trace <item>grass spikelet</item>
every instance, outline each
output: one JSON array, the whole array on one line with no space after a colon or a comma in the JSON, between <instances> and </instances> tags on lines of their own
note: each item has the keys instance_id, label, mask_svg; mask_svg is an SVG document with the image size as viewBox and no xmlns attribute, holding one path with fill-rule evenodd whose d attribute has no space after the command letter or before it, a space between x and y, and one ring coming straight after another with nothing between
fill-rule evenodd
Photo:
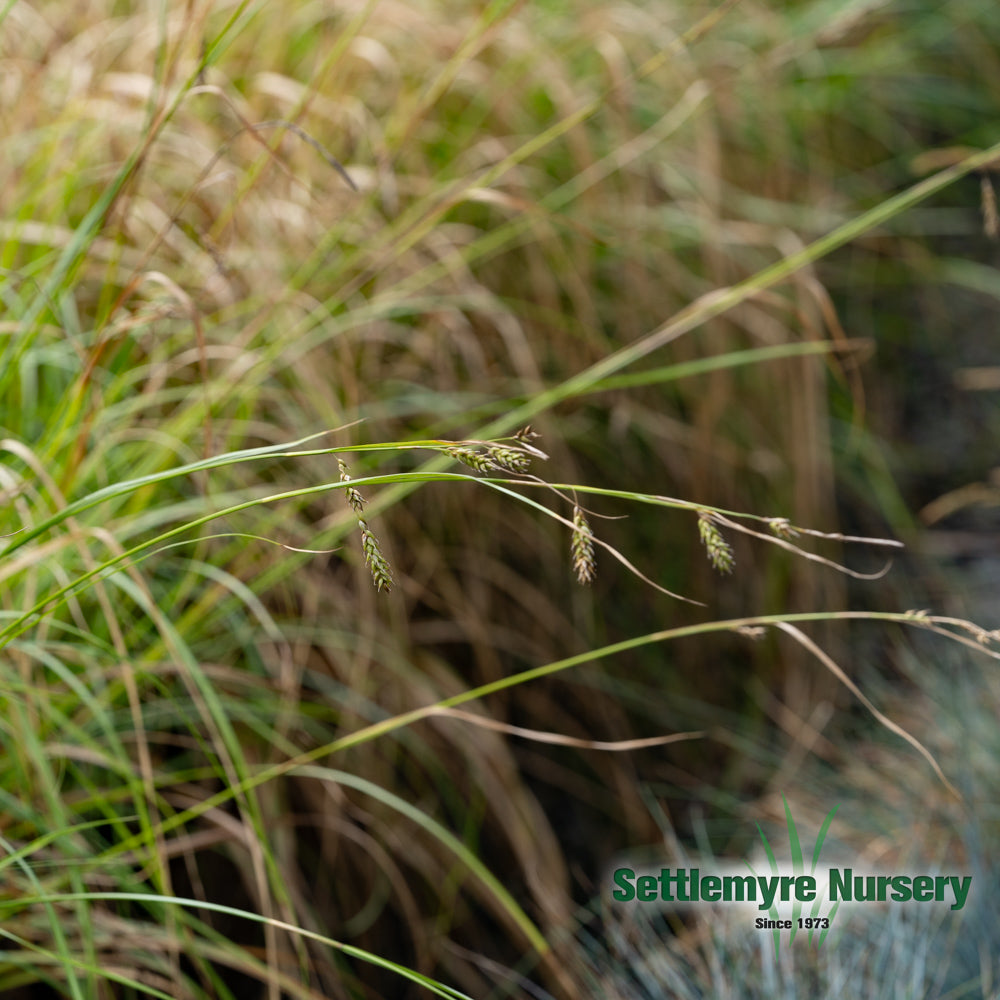
<instances>
[{"instance_id":1,"label":"grass spikelet","mask_svg":"<svg viewBox=\"0 0 1000 1000\"><path fill-rule=\"evenodd\" d=\"M527 472L530 466L530 457L522 451L501 446L491 446L488 451L488 457L494 466L502 470L522 474Z\"/></svg>"},{"instance_id":2,"label":"grass spikelet","mask_svg":"<svg viewBox=\"0 0 1000 1000\"><path fill-rule=\"evenodd\" d=\"M350 485L346 491L347 500L349 504L358 515L362 514L366 501L357 489ZM350 477L347 471L346 465L342 460L338 458L338 464L340 472L340 480L346 483L350 482Z\"/></svg>"},{"instance_id":3,"label":"grass spikelet","mask_svg":"<svg viewBox=\"0 0 1000 1000\"><path fill-rule=\"evenodd\" d=\"M378 540L364 519L360 518L358 522L362 533L362 544L366 563L369 567L377 590L387 592L392 589L393 581L389 565L381 551Z\"/></svg>"},{"instance_id":4,"label":"grass spikelet","mask_svg":"<svg viewBox=\"0 0 1000 1000\"><path fill-rule=\"evenodd\" d=\"M494 467L489 457L479 452L467 447L456 446L446 449L447 454L477 471L485 473L491 471Z\"/></svg>"},{"instance_id":5,"label":"grass spikelet","mask_svg":"<svg viewBox=\"0 0 1000 1000\"><path fill-rule=\"evenodd\" d=\"M348 503L358 516L358 524L362 534L362 546L366 563L369 568L378 591L390 591L393 581L389 565L382 552L377 538L362 515L366 501L357 489L349 485L346 491ZM346 464L338 458L341 482L350 483L350 478Z\"/></svg>"},{"instance_id":6,"label":"grass spikelet","mask_svg":"<svg viewBox=\"0 0 1000 1000\"><path fill-rule=\"evenodd\" d=\"M571 546L574 569L578 581L582 584L590 584L596 576L596 565L594 555L593 534L588 522L580 506L575 506L573 514L573 532Z\"/></svg>"},{"instance_id":7,"label":"grass spikelet","mask_svg":"<svg viewBox=\"0 0 1000 1000\"><path fill-rule=\"evenodd\" d=\"M699 513L699 533L702 541L706 548L709 559L715 569L722 573L732 573L735 561L732 548L725 540L717 527L713 522L709 513L704 511Z\"/></svg>"},{"instance_id":8,"label":"grass spikelet","mask_svg":"<svg viewBox=\"0 0 1000 1000\"><path fill-rule=\"evenodd\" d=\"M777 537L784 540L791 540L799 534L792 527L788 519L783 517L775 517L768 520L768 526L773 534Z\"/></svg>"}]
</instances>

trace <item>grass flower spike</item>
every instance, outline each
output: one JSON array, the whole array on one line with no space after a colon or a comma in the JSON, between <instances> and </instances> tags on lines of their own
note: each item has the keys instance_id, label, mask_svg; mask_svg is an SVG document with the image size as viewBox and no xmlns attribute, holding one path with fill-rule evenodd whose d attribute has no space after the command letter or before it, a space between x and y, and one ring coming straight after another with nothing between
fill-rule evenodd
<instances>
[{"instance_id":1,"label":"grass flower spike","mask_svg":"<svg viewBox=\"0 0 1000 1000\"><path fill-rule=\"evenodd\" d=\"M703 511L699 513L699 533L702 541L706 548L709 559L716 570L723 573L732 573L735 561L732 548L725 540L717 527L713 522L710 513Z\"/></svg>"},{"instance_id":2,"label":"grass flower spike","mask_svg":"<svg viewBox=\"0 0 1000 1000\"><path fill-rule=\"evenodd\" d=\"M457 446L446 449L447 454L477 471L485 473L492 470L493 464L487 456L470 448Z\"/></svg>"},{"instance_id":3,"label":"grass flower spike","mask_svg":"<svg viewBox=\"0 0 1000 1000\"><path fill-rule=\"evenodd\" d=\"M469 446L481 442L464 442L446 449L446 454L479 472L502 471L523 474L527 472L531 461L529 454L520 448L487 443L485 452Z\"/></svg>"},{"instance_id":4,"label":"grass flower spike","mask_svg":"<svg viewBox=\"0 0 1000 1000\"><path fill-rule=\"evenodd\" d=\"M526 473L530 465L530 457L521 451L501 446L491 446L488 451L488 457L494 467L515 473Z\"/></svg>"},{"instance_id":5,"label":"grass flower spike","mask_svg":"<svg viewBox=\"0 0 1000 1000\"><path fill-rule=\"evenodd\" d=\"M369 567L377 589L388 592L391 588L393 583L389 565L381 551L378 540L372 532L364 519L359 518L359 524L362 534L362 544L366 563Z\"/></svg>"},{"instance_id":6,"label":"grass flower spike","mask_svg":"<svg viewBox=\"0 0 1000 1000\"><path fill-rule=\"evenodd\" d=\"M775 517L768 520L768 526L775 537L788 541L797 536L799 534L792 528L788 519L781 517Z\"/></svg>"},{"instance_id":7,"label":"grass flower spike","mask_svg":"<svg viewBox=\"0 0 1000 1000\"><path fill-rule=\"evenodd\" d=\"M387 592L392 588L393 581L389 565L381 551L378 540L370 528L366 520L361 516L366 502L358 490L352 486L348 486L346 492L348 503L358 516L358 524L362 534L362 546L366 563L370 570L377 590ZM349 483L350 479L345 462L338 458L338 464L340 472L340 480L345 483Z\"/></svg>"},{"instance_id":8,"label":"grass flower spike","mask_svg":"<svg viewBox=\"0 0 1000 1000\"><path fill-rule=\"evenodd\" d=\"M352 508L357 514L361 515L366 501L357 489L352 486L348 486L346 493L348 502ZM343 482L350 482L350 478L345 464L342 460L338 458L338 464L340 472L340 480Z\"/></svg>"},{"instance_id":9,"label":"grass flower spike","mask_svg":"<svg viewBox=\"0 0 1000 1000\"><path fill-rule=\"evenodd\" d=\"M573 533L571 547L574 568L578 581L582 584L590 584L596 576L596 567L594 555L593 533L582 510L579 506L575 506L573 514Z\"/></svg>"}]
</instances>

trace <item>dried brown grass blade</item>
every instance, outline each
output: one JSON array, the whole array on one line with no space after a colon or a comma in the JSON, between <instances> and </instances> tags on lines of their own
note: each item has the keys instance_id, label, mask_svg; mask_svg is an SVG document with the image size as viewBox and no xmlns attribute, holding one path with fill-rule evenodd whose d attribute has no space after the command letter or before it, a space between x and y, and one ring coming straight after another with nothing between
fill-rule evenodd
<instances>
[{"instance_id":1,"label":"dried brown grass blade","mask_svg":"<svg viewBox=\"0 0 1000 1000\"><path fill-rule=\"evenodd\" d=\"M587 740L550 732L528 729L507 724L482 716L459 710L441 707L434 710L427 714L456 718L487 729L543 743L614 752L621 752L701 738L706 734L702 730L657 737L611 742Z\"/></svg>"},{"instance_id":2,"label":"dried brown grass blade","mask_svg":"<svg viewBox=\"0 0 1000 1000\"><path fill-rule=\"evenodd\" d=\"M798 628L786 622L778 622L777 627L793 637L796 641L820 660L827 669L851 691L883 726L909 743L927 760L943 784L960 801L963 797L947 778L935 758L925 746L913 736L878 710L835 661Z\"/></svg>"}]
</instances>

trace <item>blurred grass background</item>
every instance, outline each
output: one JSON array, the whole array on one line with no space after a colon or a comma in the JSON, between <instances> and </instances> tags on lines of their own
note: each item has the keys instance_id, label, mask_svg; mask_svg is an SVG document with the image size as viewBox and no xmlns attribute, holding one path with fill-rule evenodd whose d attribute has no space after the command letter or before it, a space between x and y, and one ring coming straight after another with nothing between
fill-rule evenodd
<instances>
[{"instance_id":1,"label":"blurred grass background","mask_svg":"<svg viewBox=\"0 0 1000 1000\"><path fill-rule=\"evenodd\" d=\"M598 551L599 575L588 589L573 580L569 533L525 507L465 483L361 487L396 584L388 595L372 588L351 511L339 489L252 507L192 530L128 568L105 573L45 615L24 613L126 548L233 503L339 480L331 454L228 465L132 490L61 521L3 560L3 722L0 733L4 899L3 996L341 997L425 995L424 989L341 950L286 932L276 920L332 938L479 996L579 996L597 988L577 970L576 917L615 851L662 840L664 815L685 837L702 809L716 815L721 840L773 806L772 788L808 788L813 764L836 794L881 795L844 764L877 737L816 664L776 637L709 636L645 648L489 697L475 709L504 724L605 742L705 729L706 739L620 755L527 741L444 717L420 723L205 807L212 794L370 723L543 663L667 626L754 614L922 607L930 595L957 614L970 613L944 569L979 559L978 539L996 537L996 501L990 489L954 494L989 475L998 426L989 391L997 248L984 231L983 174L969 177L678 338L655 333L686 305L747 279L931 173L995 142L1000 15L990 2L932 2L542 3L86 3L11 2L2 9L0 288L3 531L10 539L98 489L215 456L331 430L354 479L421 469L430 451L361 451L366 445L511 432L531 419L550 480L664 495L819 529L901 537L915 552L879 583L862 583L737 537L733 575L714 573L690 515L589 497L592 528L659 584L705 603L700 610L657 594ZM925 740L924 673L902 667L896 634L870 638L831 621L811 632L835 658L872 669ZM637 360L608 380L571 378L628 346ZM269 924L162 903L170 895L260 913ZM823 554L874 572L880 559L825 543ZM945 494L953 497L928 533L915 515ZM934 778L901 744L891 744L927 788ZM937 751L952 777L964 755L946 741ZM82 893L87 899L33 904L44 893ZM132 892L148 900L99 901L99 891ZM478 858L510 896L469 869ZM911 822L901 805L885 825Z\"/></svg>"}]
</instances>

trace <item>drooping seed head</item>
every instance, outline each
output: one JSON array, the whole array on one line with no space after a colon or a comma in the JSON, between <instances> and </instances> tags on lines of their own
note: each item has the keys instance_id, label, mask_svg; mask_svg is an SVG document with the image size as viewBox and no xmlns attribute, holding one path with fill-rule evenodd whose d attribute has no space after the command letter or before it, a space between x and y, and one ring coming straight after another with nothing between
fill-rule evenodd
<instances>
[{"instance_id":1,"label":"drooping seed head","mask_svg":"<svg viewBox=\"0 0 1000 1000\"><path fill-rule=\"evenodd\" d=\"M575 506L573 514L573 531L571 543L574 570L578 580L582 584L590 584L596 576L596 565L594 555L593 534L588 522L580 506Z\"/></svg>"},{"instance_id":2,"label":"drooping seed head","mask_svg":"<svg viewBox=\"0 0 1000 1000\"><path fill-rule=\"evenodd\" d=\"M363 519L359 518L358 522L362 533L362 545L366 563L371 573L377 590L388 592L393 585L393 581L389 565L381 551L377 538Z\"/></svg>"},{"instance_id":3,"label":"drooping seed head","mask_svg":"<svg viewBox=\"0 0 1000 1000\"><path fill-rule=\"evenodd\" d=\"M366 501L357 489L350 485L346 491L346 497L349 504L354 511L360 515L363 511ZM340 472L340 482L349 483L351 478L348 473L346 464L342 460L338 458L338 464Z\"/></svg>"},{"instance_id":4,"label":"drooping seed head","mask_svg":"<svg viewBox=\"0 0 1000 1000\"><path fill-rule=\"evenodd\" d=\"M706 548L710 562L717 571L724 573L732 572L735 562L733 551L730 545L726 542L718 528L711 519L711 515L707 512L700 512L699 517L699 533L702 541Z\"/></svg>"}]
</instances>

